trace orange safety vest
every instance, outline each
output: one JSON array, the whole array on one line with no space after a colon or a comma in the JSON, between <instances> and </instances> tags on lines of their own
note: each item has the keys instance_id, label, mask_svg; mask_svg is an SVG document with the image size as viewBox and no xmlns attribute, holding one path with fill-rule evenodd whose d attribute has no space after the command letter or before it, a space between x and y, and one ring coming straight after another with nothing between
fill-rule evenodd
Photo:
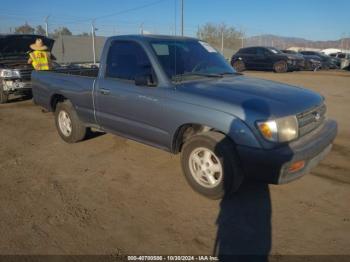
<instances>
[{"instance_id":1,"label":"orange safety vest","mask_svg":"<svg viewBox=\"0 0 350 262\"><path fill-rule=\"evenodd\" d=\"M35 70L49 70L50 68L49 59L49 52L45 51L34 51L30 53L30 57L32 61L32 66L33 66Z\"/></svg>"}]
</instances>

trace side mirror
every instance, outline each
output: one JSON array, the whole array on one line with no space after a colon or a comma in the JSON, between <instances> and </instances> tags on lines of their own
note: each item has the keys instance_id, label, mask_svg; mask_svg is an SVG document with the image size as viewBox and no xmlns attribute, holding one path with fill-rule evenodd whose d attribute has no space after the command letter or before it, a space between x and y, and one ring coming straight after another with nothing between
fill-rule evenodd
<instances>
[{"instance_id":1,"label":"side mirror","mask_svg":"<svg viewBox=\"0 0 350 262\"><path fill-rule=\"evenodd\" d=\"M140 86L156 86L156 83L154 82L152 78L153 78L152 75L147 75L148 74L144 75L137 75L135 78L135 85Z\"/></svg>"}]
</instances>

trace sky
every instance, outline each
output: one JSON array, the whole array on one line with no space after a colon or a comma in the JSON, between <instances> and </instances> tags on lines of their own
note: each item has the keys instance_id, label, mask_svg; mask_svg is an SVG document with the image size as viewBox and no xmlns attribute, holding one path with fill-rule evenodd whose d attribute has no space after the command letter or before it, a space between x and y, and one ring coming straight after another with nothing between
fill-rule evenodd
<instances>
[{"instance_id":1,"label":"sky","mask_svg":"<svg viewBox=\"0 0 350 262\"><path fill-rule=\"evenodd\" d=\"M283 36L300 37L312 40L335 40L345 37L350 37L350 0L344 0L201 0L184 0L184 27L185 35L195 36L199 26L203 25L208 22L219 24L223 23L243 31L247 37L262 34L271 34ZM1 0L0 17L0 33L7 33L15 27L27 22L33 26L44 25L44 18L48 16L48 24L51 31L58 27L66 26L74 33L90 32L91 28L91 23L94 19L97 30L96 34L106 36L118 34L130 34L139 33L141 26L144 31L159 34L180 34L181 16L180 0L61 0L38 0L34 1L22 0Z\"/></svg>"}]
</instances>

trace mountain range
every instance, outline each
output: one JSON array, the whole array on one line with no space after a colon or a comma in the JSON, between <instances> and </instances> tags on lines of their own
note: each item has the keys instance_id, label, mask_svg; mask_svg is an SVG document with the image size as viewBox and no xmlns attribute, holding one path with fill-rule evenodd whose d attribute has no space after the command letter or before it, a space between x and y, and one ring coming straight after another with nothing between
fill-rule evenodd
<instances>
[{"instance_id":1,"label":"mountain range","mask_svg":"<svg viewBox=\"0 0 350 262\"><path fill-rule=\"evenodd\" d=\"M313 48L322 49L330 48L345 49L350 50L350 38L343 38L338 40L320 41L307 40L307 39L295 37L286 37L274 35L267 34L265 35L261 35L249 37L244 39L244 46L273 46L281 49L285 49L291 47Z\"/></svg>"}]
</instances>

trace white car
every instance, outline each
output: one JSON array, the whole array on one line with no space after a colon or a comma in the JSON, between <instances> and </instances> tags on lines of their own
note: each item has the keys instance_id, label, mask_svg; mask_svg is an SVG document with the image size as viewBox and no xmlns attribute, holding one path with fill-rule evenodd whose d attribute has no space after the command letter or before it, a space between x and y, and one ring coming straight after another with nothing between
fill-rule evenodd
<instances>
[{"instance_id":1,"label":"white car","mask_svg":"<svg viewBox=\"0 0 350 262\"><path fill-rule=\"evenodd\" d=\"M331 57L335 57L341 59L341 62L340 69L345 69L349 67L350 63L350 53L344 53L338 52L340 53L334 53L330 54Z\"/></svg>"}]
</instances>

